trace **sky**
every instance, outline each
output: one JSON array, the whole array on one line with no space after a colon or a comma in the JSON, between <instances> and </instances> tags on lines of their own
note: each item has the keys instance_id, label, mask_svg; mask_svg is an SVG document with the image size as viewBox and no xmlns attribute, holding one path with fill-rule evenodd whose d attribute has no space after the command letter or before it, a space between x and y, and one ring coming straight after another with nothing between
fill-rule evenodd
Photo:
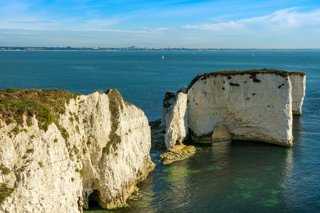
<instances>
[{"instance_id":1,"label":"sky","mask_svg":"<svg viewBox=\"0 0 320 213\"><path fill-rule=\"evenodd\" d=\"M203 0L112 0L0 0L0 46L47 46L98 47L126 47L130 46L158 48L171 47L204 48L320 48L320 0L213 0L209 1Z\"/></svg>"}]
</instances>

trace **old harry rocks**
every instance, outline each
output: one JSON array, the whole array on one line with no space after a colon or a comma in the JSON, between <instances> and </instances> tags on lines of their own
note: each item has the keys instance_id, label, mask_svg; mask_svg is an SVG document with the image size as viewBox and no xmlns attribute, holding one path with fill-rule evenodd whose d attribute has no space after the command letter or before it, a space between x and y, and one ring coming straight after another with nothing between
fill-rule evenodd
<instances>
[{"instance_id":1,"label":"old harry rocks","mask_svg":"<svg viewBox=\"0 0 320 213\"><path fill-rule=\"evenodd\" d=\"M301 115L305 91L306 78L305 73L263 69L261 70L235 71L225 71L199 75L190 84L188 88L189 89L166 93L163 105L163 114L162 123L166 126L165 142L168 148L181 144L187 137L196 142L205 143L210 143L233 140L244 140L265 142L285 146L292 146L293 139L292 132L292 126L293 114Z\"/></svg>"}]
</instances>

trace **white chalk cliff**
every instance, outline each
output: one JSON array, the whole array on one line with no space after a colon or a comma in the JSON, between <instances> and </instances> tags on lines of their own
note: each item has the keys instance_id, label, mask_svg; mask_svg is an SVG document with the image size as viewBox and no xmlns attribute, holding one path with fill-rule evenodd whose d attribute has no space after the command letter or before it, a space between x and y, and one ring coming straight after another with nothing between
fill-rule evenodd
<instances>
[{"instance_id":1,"label":"white chalk cliff","mask_svg":"<svg viewBox=\"0 0 320 213\"><path fill-rule=\"evenodd\" d=\"M166 93L164 101L164 110L165 108L164 114L165 118L163 119L166 127L165 142L167 148L173 147L174 145L178 145L182 144L188 133L187 114L187 94L183 91L179 91L175 93L170 92Z\"/></svg>"},{"instance_id":2,"label":"white chalk cliff","mask_svg":"<svg viewBox=\"0 0 320 213\"><path fill-rule=\"evenodd\" d=\"M289 77L292 85L292 111L294 115L302 115L302 107L305 95L306 85L306 75L305 75L301 73L297 73L293 72L295 73L289 73Z\"/></svg>"},{"instance_id":3,"label":"white chalk cliff","mask_svg":"<svg viewBox=\"0 0 320 213\"><path fill-rule=\"evenodd\" d=\"M192 81L188 88L187 95L187 103L180 101L172 102L176 105L171 105L168 110L164 104L164 111L171 113L177 113L173 109L186 109L184 122L176 122L178 120L182 121L180 114L176 115L165 115L163 123L166 123L166 141L167 147L174 146L176 140L178 145L182 141L189 136L182 134L178 135L181 129L189 129L189 135L191 139L197 142L206 143L234 140L242 140L259 141L276 144L284 146L291 146L293 141L292 132L292 113L300 115L305 92L305 73L291 73L275 70L250 70L248 71L228 71L206 74L198 76ZM178 100L178 97L173 97L172 100Z\"/></svg>"},{"instance_id":4,"label":"white chalk cliff","mask_svg":"<svg viewBox=\"0 0 320 213\"><path fill-rule=\"evenodd\" d=\"M111 89L107 94L98 92L88 95L78 95L71 98L67 104L62 103L63 112L55 119L46 114L42 115L32 113L32 109L41 110L47 112L43 104L22 99L21 97L28 96L39 100L50 95L52 91L16 91L17 99L14 94L2 92L0 96L0 104L1 108L0 115L0 212L46 212L50 213L63 212L82 212L83 207L87 208L90 195L94 193L93 197L103 208L125 207L127 198L136 190L136 183L144 178L154 167L149 155L151 145L150 132L148 121L143 111L131 104L123 100L119 92ZM18 112L17 108L25 109L21 123L9 117L11 110ZM43 116L54 121L45 126Z\"/></svg>"}]
</instances>

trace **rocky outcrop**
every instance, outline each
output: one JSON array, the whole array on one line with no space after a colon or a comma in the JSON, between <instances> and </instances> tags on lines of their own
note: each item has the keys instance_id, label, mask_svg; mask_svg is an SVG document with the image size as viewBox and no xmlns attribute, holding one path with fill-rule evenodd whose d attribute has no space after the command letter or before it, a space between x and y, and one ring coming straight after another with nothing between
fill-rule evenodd
<instances>
[{"instance_id":1,"label":"rocky outcrop","mask_svg":"<svg viewBox=\"0 0 320 213\"><path fill-rule=\"evenodd\" d=\"M150 128L146 117L142 110L125 101L117 90L109 90L106 94L97 92L89 95L76 95L63 91L49 90L45 91L35 90L0 91L0 169L0 186L0 212L7 212L68 212L82 212L83 207L88 208L89 199L95 199L102 207L110 209L125 206L127 198L136 190L136 183L144 178L154 166L150 159L149 153L151 145L150 138Z\"/></svg>"},{"instance_id":2,"label":"rocky outcrop","mask_svg":"<svg viewBox=\"0 0 320 213\"><path fill-rule=\"evenodd\" d=\"M163 164L166 165L170 164L174 162L183 160L188 158L195 154L196 150L197 149L193 146L187 146L183 144L179 145L176 145L172 147L168 148L168 150L160 155L160 158Z\"/></svg>"},{"instance_id":3,"label":"rocky outcrop","mask_svg":"<svg viewBox=\"0 0 320 213\"><path fill-rule=\"evenodd\" d=\"M250 70L248 71L226 71L201 75L197 76L189 85L187 93L186 121L182 129L189 129L189 135L193 141L204 143L209 143L234 140L242 140L259 141L286 146L292 146L292 113L297 108L301 111L304 93L305 77L305 73L289 73L284 71L272 70ZM170 146L175 145L174 141L179 138L178 142L182 141L189 136L182 134L172 134L168 131L166 133L166 140L171 142ZM168 130L171 126L177 126L173 120L166 120ZM293 111L293 100L297 103ZM165 119L176 116L167 115ZM296 83L290 83L293 78ZM177 102L174 102L178 106Z\"/></svg>"},{"instance_id":4,"label":"rocky outcrop","mask_svg":"<svg viewBox=\"0 0 320 213\"><path fill-rule=\"evenodd\" d=\"M192 139L199 142L212 142L212 137L214 132L223 129L231 135L231 139L261 141L289 146L292 144L292 126L291 91L292 89L290 81L286 75L263 72L248 72L239 74L232 72L205 75L201 77L189 88L188 95L188 99L189 127L192 132ZM220 139L215 136L215 140Z\"/></svg>"},{"instance_id":5,"label":"rocky outcrop","mask_svg":"<svg viewBox=\"0 0 320 213\"><path fill-rule=\"evenodd\" d=\"M176 92L167 92L163 101L163 116L161 124L165 126L165 130L164 139L167 150L159 156L161 160L164 165L167 165L177 161L183 160L190 157L196 153L196 149L193 145L186 146L182 143L187 139L188 131L187 98L186 89L187 88L183 88Z\"/></svg>"},{"instance_id":6,"label":"rocky outcrop","mask_svg":"<svg viewBox=\"0 0 320 213\"><path fill-rule=\"evenodd\" d=\"M160 161L165 165L166 165L179 161L186 159L194 155L196 151L195 147L191 145L179 144L174 144L174 146L168 147L166 147L165 142L165 135L166 131L162 124L163 121L159 120L155 120L157 121L150 122L151 129L152 143L152 151L158 152L162 152L160 155Z\"/></svg>"},{"instance_id":7,"label":"rocky outcrop","mask_svg":"<svg viewBox=\"0 0 320 213\"><path fill-rule=\"evenodd\" d=\"M294 115L302 115L302 107L305 95L306 85L306 75L303 73L292 72L294 73L290 73L289 76L292 86L292 111Z\"/></svg>"},{"instance_id":8,"label":"rocky outcrop","mask_svg":"<svg viewBox=\"0 0 320 213\"><path fill-rule=\"evenodd\" d=\"M175 93L170 92L166 93L164 101L164 107L165 115L164 122L166 127L165 142L167 148L173 147L174 145L178 144L182 144L188 133L187 114L187 94L183 91L177 91L179 92Z\"/></svg>"}]
</instances>

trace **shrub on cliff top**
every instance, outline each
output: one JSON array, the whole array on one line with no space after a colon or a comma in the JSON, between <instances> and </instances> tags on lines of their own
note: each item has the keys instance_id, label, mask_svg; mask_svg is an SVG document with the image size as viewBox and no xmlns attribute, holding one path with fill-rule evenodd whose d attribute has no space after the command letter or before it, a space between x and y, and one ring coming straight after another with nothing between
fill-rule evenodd
<instances>
[{"instance_id":1,"label":"shrub on cliff top","mask_svg":"<svg viewBox=\"0 0 320 213\"><path fill-rule=\"evenodd\" d=\"M23 116L27 117L27 123L29 123L28 121L31 117L36 116L40 128L46 130L50 124L54 122L57 123L58 117L59 114L63 114L65 111L65 104L69 102L69 100L76 97L78 95L62 90L29 90L9 89L4 90L0 90L0 112L1 116L0 118L8 124L14 122L15 122L19 125L23 125Z\"/></svg>"}]
</instances>

